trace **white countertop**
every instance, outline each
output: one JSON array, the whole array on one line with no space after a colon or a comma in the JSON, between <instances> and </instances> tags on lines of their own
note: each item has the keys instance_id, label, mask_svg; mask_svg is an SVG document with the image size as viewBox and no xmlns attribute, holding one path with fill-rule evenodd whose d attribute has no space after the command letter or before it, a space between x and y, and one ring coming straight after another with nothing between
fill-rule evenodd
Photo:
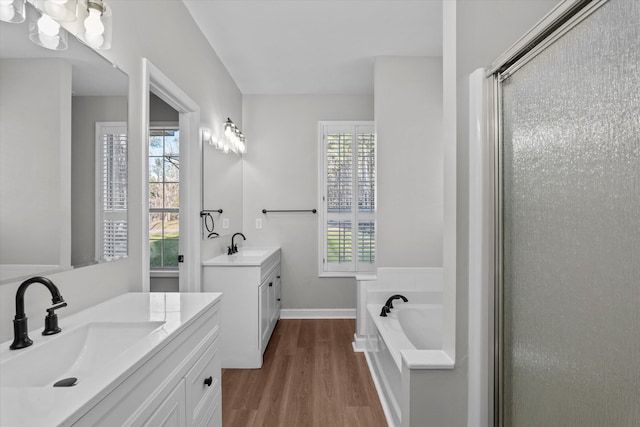
<instances>
[{"instance_id":1,"label":"white countertop","mask_svg":"<svg viewBox=\"0 0 640 427\"><path fill-rule=\"evenodd\" d=\"M231 255L223 254L202 262L202 266L260 266L268 259L279 251L280 247L246 247L242 246L236 254Z\"/></svg>"},{"instance_id":2,"label":"white countertop","mask_svg":"<svg viewBox=\"0 0 640 427\"><path fill-rule=\"evenodd\" d=\"M29 335L34 342L32 346L18 350L9 350L10 341L0 344L0 371L4 363L33 351L48 340L54 340L90 323L101 322L162 322L158 328L137 341L114 359L102 365L87 378L79 380L74 387L1 387L0 392L0 423L3 427L16 426L53 426L61 424L70 418L86 412L143 364L152 357L221 298L222 293L127 293L72 315L60 319L59 325L63 331L58 334L46 337L41 335L41 330L30 331ZM34 317L35 313L27 313Z\"/></svg>"}]
</instances>

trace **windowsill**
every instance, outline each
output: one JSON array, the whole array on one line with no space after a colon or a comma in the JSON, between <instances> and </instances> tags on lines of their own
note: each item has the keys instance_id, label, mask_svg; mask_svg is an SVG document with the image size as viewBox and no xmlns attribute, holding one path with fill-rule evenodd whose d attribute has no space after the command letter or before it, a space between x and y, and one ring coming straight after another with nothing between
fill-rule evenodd
<instances>
[{"instance_id":1,"label":"windowsill","mask_svg":"<svg viewBox=\"0 0 640 427\"><path fill-rule=\"evenodd\" d=\"M172 270L165 269L161 270L152 270L154 269L150 270L150 277L155 278L170 278L179 277L179 271L178 269Z\"/></svg>"},{"instance_id":2,"label":"windowsill","mask_svg":"<svg viewBox=\"0 0 640 427\"><path fill-rule=\"evenodd\" d=\"M365 275L369 276L370 275L376 275L375 270L373 271L351 272L321 272L318 277L321 278L354 278L354 279L358 276Z\"/></svg>"}]
</instances>

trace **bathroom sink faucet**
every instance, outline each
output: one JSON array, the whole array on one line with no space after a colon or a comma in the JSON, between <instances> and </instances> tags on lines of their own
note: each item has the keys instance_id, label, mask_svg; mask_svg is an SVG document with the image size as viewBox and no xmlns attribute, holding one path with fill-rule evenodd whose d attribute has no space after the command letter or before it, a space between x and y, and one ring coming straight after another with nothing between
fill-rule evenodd
<instances>
[{"instance_id":1,"label":"bathroom sink faucet","mask_svg":"<svg viewBox=\"0 0 640 427\"><path fill-rule=\"evenodd\" d=\"M33 341L29 338L28 333L27 318L25 313L24 304L24 296L27 288L34 283L39 283L45 286L51 293L54 306L46 310L48 314L45 318L45 328L42 335L52 335L60 332L61 330L58 326L58 318L54 310L67 306L55 284L51 280L44 277L37 276L26 280L19 287L16 294L16 313L14 319L14 340L10 347L13 350L24 348L33 344Z\"/></svg>"},{"instance_id":2,"label":"bathroom sink faucet","mask_svg":"<svg viewBox=\"0 0 640 427\"><path fill-rule=\"evenodd\" d=\"M228 255L230 255L234 254L238 252L237 244L234 243L234 240L237 235L242 236L243 240L246 240L246 238L243 234L238 232L238 233L233 234L231 242L231 246L228 247Z\"/></svg>"},{"instance_id":3,"label":"bathroom sink faucet","mask_svg":"<svg viewBox=\"0 0 640 427\"><path fill-rule=\"evenodd\" d=\"M401 299L405 302L408 302L408 300L405 296L397 294L390 297L385 304L389 309L393 309L394 308L392 302L397 299Z\"/></svg>"}]
</instances>

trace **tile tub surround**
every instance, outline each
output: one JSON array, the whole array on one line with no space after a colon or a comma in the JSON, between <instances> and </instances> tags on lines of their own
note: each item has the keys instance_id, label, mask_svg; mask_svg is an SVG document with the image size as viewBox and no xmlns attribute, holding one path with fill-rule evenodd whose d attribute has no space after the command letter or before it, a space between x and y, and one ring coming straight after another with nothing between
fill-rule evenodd
<instances>
[{"instance_id":1,"label":"tile tub surround","mask_svg":"<svg viewBox=\"0 0 640 427\"><path fill-rule=\"evenodd\" d=\"M220 301L222 295L218 293L127 293L67 317L61 318L59 322L62 332L54 336L43 337L40 330L29 331L34 343L31 347L19 350L9 350L10 341L0 344L0 376L3 365L13 359L22 357L51 340L71 334L77 329L93 323L117 323L158 322L159 327L130 346L115 359L96 368L87 379L80 378L75 386L64 388L42 387L3 387L0 393L0 425L6 426L25 425L70 425L108 395L137 370L167 346L182 332L198 321L209 308Z\"/></svg>"}]
</instances>

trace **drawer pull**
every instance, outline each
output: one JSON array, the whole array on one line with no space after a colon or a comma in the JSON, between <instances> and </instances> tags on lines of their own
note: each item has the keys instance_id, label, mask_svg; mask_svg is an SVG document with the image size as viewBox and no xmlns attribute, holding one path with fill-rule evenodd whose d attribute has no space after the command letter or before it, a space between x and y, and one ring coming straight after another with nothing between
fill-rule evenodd
<instances>
[{"instance_id":1,"label":"drawer pull","mask_svg":"<svg viewBox=\"0 0 640 427\"><path fill-rule=\"evenodd\" d=\"M282 277L279 275L278 274L277 279L280 279Z\"/></svg>"},{"instance_id":2,"label":"drawer pull","mask_svg":"<svg viewBox=\"0 0 640 427\"><path fill-rule=\"evenodd\" d=\"M277 301L281 301L281 298L277 298Z\"/></svg>"},{"instance_id":3,"label":"drawer pull","mask_svg":"<svg viewBox=\"0 0 640 427\"><path fill-rule=\"evenodd\" d=\"M208 386L209 388L212 384L213 380L212 376L209 377L204 379L204 384Z\"/></svg>"},{"instance_id":4,"label":"drawer pull","mask_svg":"<svg viewBox=\"0 0 640 427\"><path fill-rule=\"evenodd\" d=\"M273 286L273 282L270 282L269 285L269 287L272 287Z\"/></svg>"}]
</instances>

